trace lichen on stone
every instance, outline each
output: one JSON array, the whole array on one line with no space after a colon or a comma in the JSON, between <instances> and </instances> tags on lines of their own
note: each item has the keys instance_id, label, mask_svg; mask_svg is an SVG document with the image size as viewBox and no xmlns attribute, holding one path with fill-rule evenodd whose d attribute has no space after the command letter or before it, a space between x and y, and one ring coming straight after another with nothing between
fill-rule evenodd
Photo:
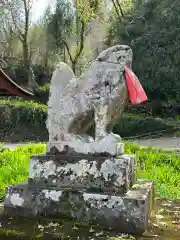
<instances>
[{"instance_id":1,"label":"lichen on stone","mask_svg":"<svg viewBox=\"0 0 180 240\"><path fill-rule=\"evenodd\" d=\"M10 201L12 205L21 207L22 205L23 207L24 200L20 195L19 193L13 193L10 197Z\"/></svg>"}]
</instances>

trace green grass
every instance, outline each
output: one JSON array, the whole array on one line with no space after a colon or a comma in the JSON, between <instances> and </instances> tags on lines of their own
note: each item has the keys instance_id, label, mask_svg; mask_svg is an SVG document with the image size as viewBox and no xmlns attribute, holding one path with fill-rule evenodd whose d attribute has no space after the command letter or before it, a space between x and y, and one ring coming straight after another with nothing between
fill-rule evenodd
<instances>
[{"instance_id":1,"label":"green grass","mask_svg":"<svg viewBox=\"0 0 180 240\"><path fill-rule=\"evenodd\" d=\"M180 152L176 151L172 151L168 150L168 151L154 149L152 148L139 148L136 144L132 144L126 143L125 148L125 152L128 153L132 153L136 154L138 161L137 174L138 178L149 179L147 180L152 180L155 182L156 186L156 194L161 197L175 199L180 198L180 190L179 192L180 186Z\"/></svg>"},{"instance_id":2,"label":"green grass","mask_svg":"<svg viewBox=\"0 0 180 240\"><path fill-rule=\"evenodd\" d=\"M137 174L138 178L148 179L154 181L156 185L156 191L158 196L166 198L175 199L180 198L180 152L174 151L167 151L157 150L150 148L139 148L136 144L132 144L127 142L125 144L125 153L135 153L138 159L138 165ZM30 156L33 154L41 154L45 153L45 144L33 144L26 147L19 147L12 151L6 150L0 152L0 199L2 200L5 195L5 190L8 185L22 182L28 177L29 163Z\"/></svg>"},{"instance_id":3,"label":"green grass","mask_svg":"<svg viewBox=\"0 0 180 240\"><path fill-rule=\"evenodd\" d=\"M6 188L9 184L14 184L22 182L28 177L29 163L30 156L33 154L37 154L36 155L44 153L46 148L44 144L31 144L33 145L29 145L26 147L17 147L15 150L11 151L9 149L3 150L5 151L0 152L0 197L1 201L4 197Z\"/></svg>"}]
</instances>

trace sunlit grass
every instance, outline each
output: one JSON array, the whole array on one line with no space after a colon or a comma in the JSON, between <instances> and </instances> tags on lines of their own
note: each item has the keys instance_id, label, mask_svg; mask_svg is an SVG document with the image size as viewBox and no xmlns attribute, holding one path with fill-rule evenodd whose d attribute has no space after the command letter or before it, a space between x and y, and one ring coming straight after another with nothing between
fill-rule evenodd
<instances>
[{"instance_id":1,"label":"sunlit grass","mask_svg":"<svg viewBox=\"0 0 180 240\"><path fill-rule=\"evenodd\" d=\"M7 106L18 107L36 108L40 108L42 111L44 108L44 111L47 111L47 105L41 104L35 101L25 101L14 99L0 99L0 104L2 108L3 105Z\"/></svg>"},{"instance_id":2,"label":"sunlit grass","mask_svg":"<svg viewBox=\"0 0 180 240\"><path fill-rule=\"evenodd\" d=\"M29 160L31 155L34 154L40 154L44 153L46 148L45 144L32 144L25 147L18 147L12 151L13 150L8 150L8 149L1 152L0 153L0 199L4 199L3 198L5 194L6 187L9 185L23 182L24 180L28 178L29 164Z\"/></svg>"}]
</instances>

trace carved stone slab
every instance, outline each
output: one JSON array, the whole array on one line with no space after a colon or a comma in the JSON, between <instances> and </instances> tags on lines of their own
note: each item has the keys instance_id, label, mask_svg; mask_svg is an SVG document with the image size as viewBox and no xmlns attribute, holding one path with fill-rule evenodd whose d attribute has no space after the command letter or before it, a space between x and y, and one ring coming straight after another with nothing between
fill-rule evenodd
<instances>
[{"instance_id":1,"label":"carved stone slab","mask_svg":"<svg viewBox=\"0 0 180 240\"><path fill-rule=\"evenodd\" d=\"M134 155L123 155L118 158L96 157L82 158L78 156L70 156L71 162L66 155L58 156L44 156L31 157L30 163L29 184L37 184L43 186L53 186L65 188L82 189L86 189L90 191L109 192L115 192L122 193L127 192L136 180L136 160Z\"/></svg>"},{"instance_id":2,"label":"carved stone slab","mask_svg":"<svg viewBox=\"0 0 180 240\"><path fill-rule=\"evenodd\" d=\"M119 232L139 234L147 230L149 214L151 211L153 195L153 183L149 181L140 181L126 194L122 195L111 195L92 193L88 193L80 191L75 191L71 189L62 190L64 189L42 188L29 188L26 183L16 186L12 186L8 188L8 192L5 199L4 206L5 215L14 216L36 216L40 215L61 217L64 216L83 222L91 222L101 224L102 227L111 228Z\"/></svg>"}]
</instances>

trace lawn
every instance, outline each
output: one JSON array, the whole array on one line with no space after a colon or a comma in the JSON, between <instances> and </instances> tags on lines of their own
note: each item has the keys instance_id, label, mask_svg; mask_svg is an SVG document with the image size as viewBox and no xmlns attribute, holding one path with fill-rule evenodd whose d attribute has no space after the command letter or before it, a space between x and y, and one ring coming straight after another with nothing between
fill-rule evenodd
<instances>
[{"instance_id":1,"label":"lawn","mask_svg":"<svg viewBox=\"0 0 180 240\"><path fill-rule=\"evenodd\" d=\"M36 155L41 154L45 152L46 148L45 144L31 144L33 145L29 145L26 147L18 147L14 150L12 151L8 149L6 150L1 150L0 155L0 200L2 200L3 199L5 195L5 191L6 187L10 184L14 184L22 182L27 179L28 175L29 167L29 161L31 154Z\"/></svg>"},{"instance_id":2,"label":"lawn","mask_svg":"<svg viewBox=\"0 0 180 240\"><path fill-rule=\"evenodd\" d=\"M180 153L176 151L170 151L166 152L161 150L157 150L150 148L140 148L135 144L125 142L125 153L135 153L138 159L138 163L137 176L144 179L154 180L156 187L156 192L159 197L167 198L172 199L176 199L180 198ZM45 144L33 144L26 147L19 147L12 151L8 150L1 150L0 155L0 200L4 200L3 199L5 195L5 190L8 185L22 182L28 177L29 163L30 156L36 154L34 155L45 153Z\"/></svg>"}]
</instances>

